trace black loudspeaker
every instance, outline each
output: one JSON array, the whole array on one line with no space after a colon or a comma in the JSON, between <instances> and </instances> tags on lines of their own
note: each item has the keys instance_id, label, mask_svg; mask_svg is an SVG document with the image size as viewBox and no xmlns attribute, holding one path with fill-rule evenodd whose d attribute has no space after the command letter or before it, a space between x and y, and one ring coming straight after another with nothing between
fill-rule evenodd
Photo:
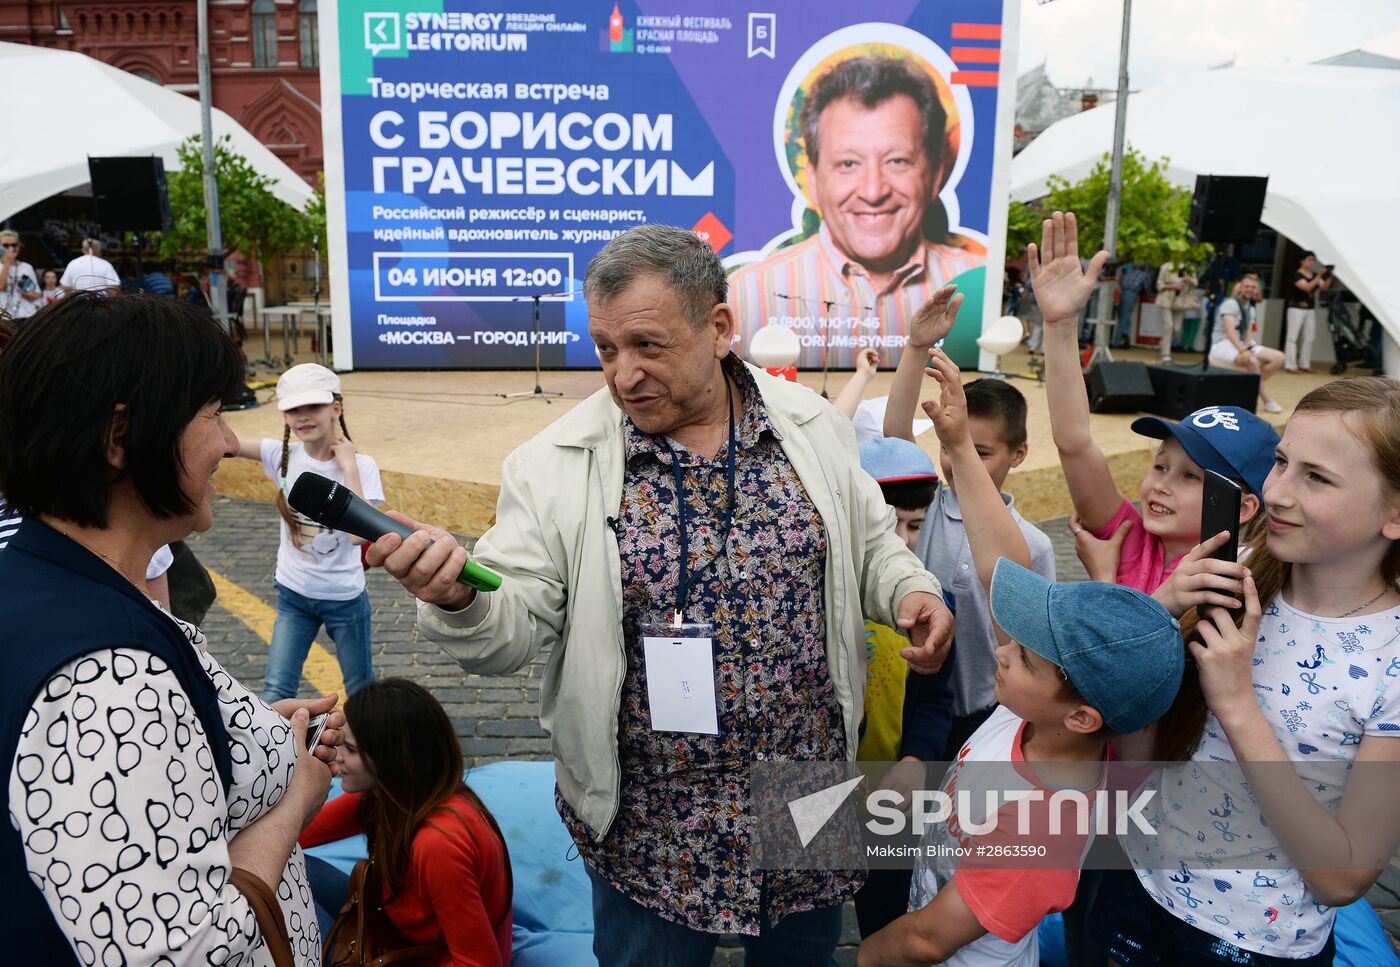
<instances>
[{"instance_id":1,"label":"black loudspeaker","mask_svg":"<svg viewBox=\"0 0 1400 967\"><path fill-rule=\"evenodd\" d=\"M1198 241L1214 243L1251 243L1257 235L1268 182L1268 177L1198 175L1192 201L1189 229Z\"/></svg>"},{"instance_id":2,"label":"black loudspeaker","mask_svg":"<svg viewBox=\"0 0 1400 967\"><path fill-rule=\"evenodd\" d=\"M163 231L170 227L171 219L163 161L159 156L140 157L89 157L88 161L97 219L105 232L146 232Z\"/></svg>"},{"instance_id":3,"label":"black loudspeaker","mask_svg":"<svg viewBox=\"0 0 1400 967\"><path fill-rule=\"evenodd\" d=\"M1241 371L1218 369L1203 370L1193 367L1180 367L1168 365L1146 366L1156 398L1148 410L1157 415L1179 420L1198 409L1212 405L1235 406L1255 413L1260 383L1259 375Z\"/></svg>"},{"instance_id":4,"label":"black loudspeaker","mask_svg":"<svg viewBox=\"0 0 1400 967\"><path fill-rule=\"evenodd\" d=\"M1098 362L1086 372L1085 377L1091 411L1096 413L1113 412L1138 412L1149 408L1156 396L1145 363L1126 361Z\"/></svg>"}]
</instances>

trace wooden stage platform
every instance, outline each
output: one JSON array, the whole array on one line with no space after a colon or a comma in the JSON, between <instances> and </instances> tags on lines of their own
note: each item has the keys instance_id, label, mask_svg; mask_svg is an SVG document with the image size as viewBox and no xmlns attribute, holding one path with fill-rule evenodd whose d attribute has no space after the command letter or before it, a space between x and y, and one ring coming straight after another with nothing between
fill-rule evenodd
<instances>
[{"instance_id":1,"label":"wooden stage platform","mask_svg":"<svg viewBox=\"0 0 1400 967\"><path fill-rule=\"evenodd\" d=\"M532 390L533 371L503 372L360 372L343 374L347 422L359 450L374 457L382 470L387 499L385 506L457 532L479 536L493 522L502 460L512 451L604 384L601 371L544 372L540 381L545 389L565 393L548 403L532 398L506 400L500 394ZM1028 397L1030 454L1024 464L1009 476L1007 487L1025 518L1036 521L1068 514L1071 509L1051 439L1044 384L1020 377L1012 382ZM1093 415L1093 431L1125 493L1133 497L1156 443L1131 432L1129 426L1136 415ZM215 481L222 493L271 501L277 490L253 460L226 460ZM283 423L268 389L258 391L263 407L228 414L228 422L241 438L281 436ZM1286 410L1280 415L1261 414L1280 427L1296 402L1309 390L1332 378L1324 372L1312 375L1279 373L1268 387ZM893 372L883 371L871 383L866 396L885 395ZM1024 352L1005 357L1006 371L1027 372L1029 358ZM1115 358L1155 361L1149 350L1115 352ZM936 460L939 443L931 430L918 441ZM828 385L833 396L850 377L848 373L832 373ZM821 373L802 373L801 382L815 390L821 388ZM1200 361L1198 353L1177 356L1177 362ZM297 361L315 361L308 353Z\"/></svg>"}]
</instances>

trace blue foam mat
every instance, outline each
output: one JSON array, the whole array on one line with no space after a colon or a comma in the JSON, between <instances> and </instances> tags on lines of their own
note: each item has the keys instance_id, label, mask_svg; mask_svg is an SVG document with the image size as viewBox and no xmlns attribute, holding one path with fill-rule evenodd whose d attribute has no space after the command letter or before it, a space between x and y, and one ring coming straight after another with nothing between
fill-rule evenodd
<instances>
[{"instance_id":1,"label":"blue foam mat","mask_svg":"<svg viewBox=\"0 0 1400 967\"><path fill-rule=\"evenodd\" d=\"M510 850L514 880L513 964L517 967L591 967L596 963L592 951L593 926L590 882L572 841L554 806L554 764L540 761L502 761L468 771L465 778L497 818ZM1365 900L1339 909L1336 924L1336 967L1382 967L1400 964L1378 915ZM1043 921L1039 929L1041 967L1067 967L1061 917L1056 913ZM366 853L365 837L357 836L307 851L348 872ZM341 794L339 780L332 782L331 797Z\"/></svg>"}]
</instances>

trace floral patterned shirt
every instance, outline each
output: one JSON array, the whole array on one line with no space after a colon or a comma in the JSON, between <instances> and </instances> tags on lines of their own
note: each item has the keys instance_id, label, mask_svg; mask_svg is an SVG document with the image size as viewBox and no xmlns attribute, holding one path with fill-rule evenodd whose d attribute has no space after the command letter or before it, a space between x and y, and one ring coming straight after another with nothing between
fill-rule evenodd
<instances>
[{"instance_id":1,"label":"floral patterned shirt","mask_svg":"<svg viewBox=\"0 0 1400 967\"><path fill-rule=\"evenodd\" d=\"M668 920L702 932L757 934L764 920L773 925L789 914L839 905L855 893L864 876L843 871L761 871L752 869L753 827L749 764L757 759L834 761L847 756L843 720L827 667L824 601L826 538L822 520L785 455L752 377L732 354L724 363L743 403L737 429L736 502L731 535L720 556L727 497L727 441L712 460L626 424L626 473L617 530L622 569L626 663L618 731L621 783L619 811L604 840L595 844L585 825L557 792L557 805L585 861L624 895ZM672 451L681 462L687 502L690 583L686 619L713 624L719 735L655 732L650 726L641 625L671 620L677 603L679 538Z\"/></svg>"}]
</instances>

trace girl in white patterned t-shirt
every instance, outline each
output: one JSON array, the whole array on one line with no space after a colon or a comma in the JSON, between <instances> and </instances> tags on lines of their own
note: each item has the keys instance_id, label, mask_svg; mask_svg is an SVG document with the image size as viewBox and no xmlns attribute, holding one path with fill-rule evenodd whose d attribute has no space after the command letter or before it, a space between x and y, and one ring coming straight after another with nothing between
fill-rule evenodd
<instances>
[{"instance_id":1,"label":"girl in white patterned t-shirt","mask_svg":"<svg viewBox=\"0 0 1400 967\"><path fill-rule=\"evenodd\" d=\"M1400 762L1400 383L1380 378L1334 381L1309 393L1299 404L1278 447L1275 467L1263 488L1269 528L1249 545L1244 564L1208 564L1194 552L1162 590L1179 608L1200 607L1182 622L1206 707L1196 719L1190 762L1157 772L1152 834L1124 842L1138 873L1119 888L1101 890L1094 912L1101 941L1120 967L1177 964L1331 964L1335 909L1366 894L1400 843L1400 819L1394 809L1395 763ZM1172 724L1165 720L1157 725L1157 758L1170 748ZM1233 600L1245 605L1239 628L1220 604Z\"/></svg>"}]
</instances>

